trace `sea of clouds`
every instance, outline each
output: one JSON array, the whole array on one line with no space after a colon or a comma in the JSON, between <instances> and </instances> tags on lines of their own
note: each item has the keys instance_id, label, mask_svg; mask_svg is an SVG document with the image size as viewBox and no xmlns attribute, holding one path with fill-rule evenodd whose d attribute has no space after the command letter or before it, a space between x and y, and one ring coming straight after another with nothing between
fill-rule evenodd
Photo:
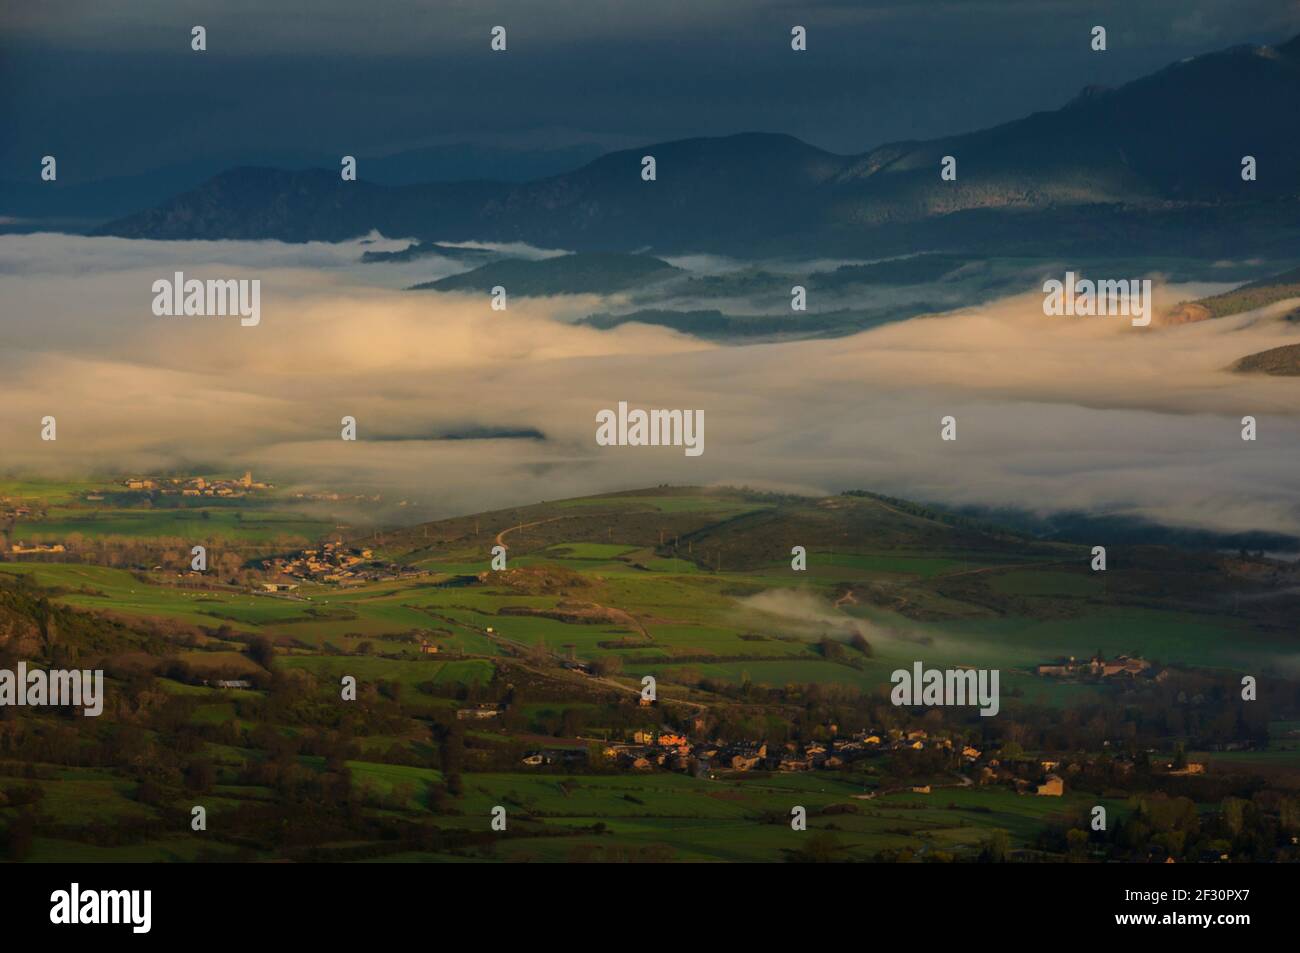
<instances>
[{"instance_id":1,"label":"sea of clouds","mask_svg":"<svg viewBox=\"0 0 1300 953\"><path fill-rule=\"evenodd\" d=\"M1300 533L1300 408L1294 379L1236 375L1225 369L1245 355L1297 340L1275 311L1177 327L1134 329L1126 318L1045 317L1040 287L984 306L900 322L842 338L727 347L641 324L601 332L571 322L621 302L596 296L512 297L507 311L491 311L487 295L408 292L400 289L465 269L464 263L434 257L407 264L359 264L361 251L400 248L406 243L161 242L41 234L0 236L0 474L109 477L150 470L254 471L287 486L374 494L415 504L406 514L426 518L663 483L738 484L819 494L857 487L928 501L1020 507L1042 513L1076 509L1134 514L1179 526ZM677 448L597 447L594 414L622 400L639 407L705 410L706 452L692 459ZM237 318L153 316L151 285L177 271L189 277L261 279L261 324L245 329ZM441 439L477 428L541 432L545 439ZM1198 296L1205 288L1160 285L1156 305ZM1240 419L1249 413L1259 420L1259 441L1242 442ZM359 441L340 441L340 417L357 417ZM940 441L940 417L958 418L958 441ZM40 441L40 419L57 417L58 441Z\"/></svg>"}]
</instances>

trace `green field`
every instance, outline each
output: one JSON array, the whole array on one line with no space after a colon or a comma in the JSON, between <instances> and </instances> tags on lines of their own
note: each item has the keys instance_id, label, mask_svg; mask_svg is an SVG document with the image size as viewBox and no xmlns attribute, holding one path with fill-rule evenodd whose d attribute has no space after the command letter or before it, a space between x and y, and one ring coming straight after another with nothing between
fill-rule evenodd
<instances>
[{"instance_id":1,"label":"green field","mask_svg":"<svg viewBox=\"0 0 1300 953\"><path fill-rule=\"evenodd\" d=\"M300 858L298 842L342 860L590 860L777 861L797 857L809 842L835 859L868 860L880 854L971 859L999 832L1011 850L1033 849L1056 818L1102 802L1119 817L1132 808L1123 796L1101 795L1114 778L1058 798L1015 793L1004 780L982 786L939 746L914 763L879 748L843 770L734 774L715 764L696 776L681 767L569 769L568 755L671 722L677 731L722 711L729 731L830 732L826 724L887 703L893 671L914 666L997 669L1004 718L1033 725L1053 710L1074 745L1112 712L1128 716L1157 695L1155 682L1038 677L1034 666L1067 657L1134 655L1201 681L1258 672L1271 680L1295 671L1296 650L1278 600L1228 601L1221 568L1170 552L1148 574L1090 572L1085 547L1031 541L895 501L865 496L818 500L665 489L553 503L383 532L383 558L430 569L420 576L343 585L303 582L292 593L260 593L251 583L67 562L0 561L0 595L46 600L64 614L57 631L111 617L119 628L91 639L110 671L110 693L133 693L135 763L179 762L155 777L79 761L38 764L40 828L29 858L153 861L245 856ZM85 521L101 534L163 538L228 527L245 544L320 529L290 515L233 508L203 518L190 511L62 511L83 489L55 484L45 497L59 533ZM1269 729L1267 745L1193 754L1214 768L1286 779L1298 766L1300 719L1282 706ZM183 791L193 761L203 761L213 831L241 824L240 837L161 835L198 798ZM313 826L339 824L338 815L299 818L305 803L322 803L340 773L352 797L346 828L313 836ZM259 811L283 810L284 843L255 845ZM490 573L488 551L498 534L509 534L509 570ZM645 674L658 679L661 708L641 710L635 698ZM491 719L457 718L457 708L501 701L504 707ZM508 811L510 837L483 839L496 806ZM100 843L97 822L139 831L119 845ZM935 787L916 795L888 779L917 771ZM790 568L790 539L807 541L808 570ZM566 752L559 761L524 771L529 751ZM340 706L340 679L358 681L358 706ZM409 849L411 824L443 846ZM954 730L984 746L978 717ZM790 830L793 806L808 810L808 832ZM1161 758L1202 717L1162 739ZM30 797L16 769L0 787ZM0 830L20 814L0 800ZM218 677L252 680L248 688L214 686ZM446 772L448 737L463 747Z\"/></svg>"}]
</instances>

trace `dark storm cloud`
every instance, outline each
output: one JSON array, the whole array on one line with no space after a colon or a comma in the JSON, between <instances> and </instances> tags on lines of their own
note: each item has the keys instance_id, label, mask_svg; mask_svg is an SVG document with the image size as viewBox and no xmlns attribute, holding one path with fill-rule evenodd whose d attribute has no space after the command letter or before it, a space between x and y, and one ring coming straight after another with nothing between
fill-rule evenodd
<instances>
[{"instance_id":1,"label":"dark storm cloud","mask_svg":"<svg viewBox=\"0 0 1300 953\"><path fill-rule=\"evenodd\" d=\"M932 3L840 2L781 3L704 0L460 3L317 0L309 4L136 0L128 5L66 0L36 4L9 4L0 14L3 60L0 111L7 134L0 146L0 178L26 178L44 153L60 155L61 176L76 182L186 163L200 169L238 162L286 164L342 154L377 155L452 141L553 148L587 141L613 148L664 139L750 130L789 132L832 151L857 152L888 141L960 132L1061 105L1087 83L1115 84L1140 76L1179 58L1242 42L1276 42L1300 28L1295 0ZM1101 56L1088 52L1088 30L1095 22L1108 26L1111 49ZM488 49L489 29L497 23L509 29L509 52L495 55ZM797 22L809 29L809 52L791 54L788 29ZM209 53L190 53L189 28L196 23L208 28Z\"/></svg>"}]
</instances>

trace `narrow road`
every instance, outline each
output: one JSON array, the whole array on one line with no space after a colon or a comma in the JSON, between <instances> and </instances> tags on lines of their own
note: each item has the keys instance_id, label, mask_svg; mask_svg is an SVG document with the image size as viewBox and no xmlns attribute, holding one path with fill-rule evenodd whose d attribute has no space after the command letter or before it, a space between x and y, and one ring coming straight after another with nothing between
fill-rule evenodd
<instances>
[{"instance_id":1,"label":"narrow road","mask_svg":"<svg viewBox=\"0 0 1300 953\"><path fill-rule=\"evenodd\" d=\"M525 524L520 524L516 526L505 529L498 533L495 538L495 544L508 547L505 541L506 534L512 532L571 517L566 516L554 517Z\"/></svg>"},{"instance_id":2,"label":"narrow road","mask_svg":"<svg viewBox=\"0 0 1300 953\"><path fill-rule=\"evenodd\" d=\"M1031 561L1023 563L1003 563L971 569L966 569L950 572L937 574L936 578L948 578L967 575L1029 568L1036 569L1052 566L1069 566L1074 564L1064 560L1051 560L1049 561Z\"/></svg>"}]
</instances>

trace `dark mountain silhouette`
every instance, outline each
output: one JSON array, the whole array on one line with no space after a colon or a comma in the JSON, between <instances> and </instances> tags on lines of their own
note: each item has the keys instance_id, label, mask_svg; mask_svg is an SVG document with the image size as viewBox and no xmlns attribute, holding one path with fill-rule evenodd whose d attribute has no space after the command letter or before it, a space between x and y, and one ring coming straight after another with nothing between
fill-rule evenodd
<instances>
[{"instance_id":1,"label":"dark mountain silhouette","mask_svg":"<svg viewBox=\"0 0 1300 953\"><path fill-rule=\"evenodd\" d=\"M429 241L525 241L542 246L611 251L718 251L736 254L887 253L916 250L996 250L1026 253L1081 251L1144 251L1213 255L1291 251L1300 243L1300 127L1290 118L1300 113L1300 43L1300 36L1278 47L1238 47L1185 60L1114 90L1090 87L1062 108L973 133L929 141L889 144L858 156L837 156L785 135L755 133L669 142L608 154L571 172L522 184L479 181L386 187L363 181L343 182L336 171L287 172L249 167L228 171L156 208L112 222L101 233L133 237L343 240L370 232ZM1246 154L1258 160L1258 181L1242 182L1241 163ZM949 154L957 159L957 181L940 180L940 162ZM641 180L641 156L656 156L657 181Z\"/></svg>"},{"instance_id":2,"label":"dark mountain silhouette","mask_svg":"<svg viewBox=\"0 0 1300 953\"><path fill-rule=\"evenodd\" d=\"M680 270L653 256L610 253L578 253L533 261L517 259L506 259L485 264L470 271L415 285L411 290L468 291L489 291L497 285L510 288L511 293L525 295L581 294L586 293L608 294L662 281L680 274Z\"/></svg>"},{"instance_id":3,"label":"dark mountain silhouette","mask_svg":"<svg viewBox=\"0 0 1300 953\"><path fill-rule=\"evenodd\" d=\"M61 167L58 181L0 179L0 231L43 229L57 219L62 228L73 230L94 229L106 222L164 202L218 173L247 163L248 158L207 156L127 176L78 181L75 167ZM359 166L369 182L392 186L489 178L505 182L525 182L566 171L603 153L592 144L553 149L520 149L457 143L401 152L380 157L359 156ZM288 170L338 168L340 157L313 150L279 154L258 160L267 165Z\"/></svg>"}]
</instances>

